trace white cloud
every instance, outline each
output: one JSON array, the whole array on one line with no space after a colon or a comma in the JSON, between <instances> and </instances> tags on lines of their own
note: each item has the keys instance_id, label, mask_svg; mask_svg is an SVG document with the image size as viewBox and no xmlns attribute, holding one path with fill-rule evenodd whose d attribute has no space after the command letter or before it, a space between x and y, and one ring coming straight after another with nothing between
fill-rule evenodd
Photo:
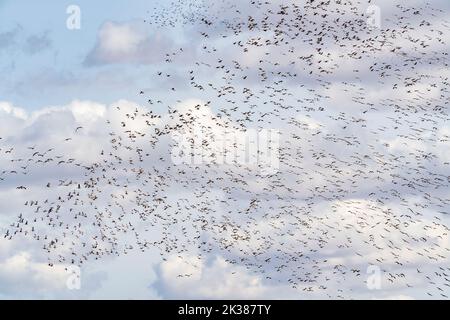
<instances>
[{"instance_id":1,"label":"white cloud","mask_svg":"<svg viewBox=\"0 0 450 320\"><path fill-rule=\"evenodd\" d=\"M389 223L410 223L383 238L378 237L386 232L383 228L389 219L399 219L400 214L409 215L406 207L393 198L383 204L375 201L348 196L339 200L318 202L313 206L301 201L266 198L262 198L253 215L230 215L228 222L237 227L238 233L231 233L232 228L218 233L225 211L215 210L215 225L202 230L202 235L209 239L214 239L214 247L210 254L205 254L200 262L194 255L183 255L181 259L173 256L159 267L156 288L163 297L231 298L326 297L325 292L318 287L325 283L330 286L329 292L341 288L349 296L357 292L358 296L377 297L404 293L402 287L405 283L399 280L394 286L386 282L384 290L375 294L365 290L364 276L359 278L335 276L332 281L325 282L325 278L333 269L335 265L342 264L361 269L363 274L367 265L376 263L376 259L385 259L381 266L389 271L398 270L392 267L396 259L385 250L380 252L374 245L385 247L390 239L395 246L403 245L397 251L403 261L408 261L409 269L403 268L403 272L408 272L418 286L423 284L414 273L416 266L424 263L431 272L436 265L423 256L416 255L433 246L433 254L446 255L447 237L437 237L446 231L442 225L434 225L434 221L429 219L436 215L436 206L420 212L425 215L420 224L412 224L406 217ZM1 116L21 123L12 134L8 134L2 142L8 144L13 142L18 154L27 146L37 144L42 149L56 147L55 153L75 158L79 161L87 163L98 160L99 150L108 147L109 134L111 130L125 138L124 130L138 131L142 133L152 133L145 121L138 116L135 121L123 114L145 113L149 111L129 101L122 100L108 106L90 101L75 101L65 106L45 108L36 112L28 113L7 103L1 103ZM34 187L24 193L15 189L18 177L7 178L0 192L2 220L7 222L13 220L22 203L30 198L57 197L58 192L65 193L63 189L49 195L45 187L48 180L72 175L74 179L80 178L82 172L55 171L53 165L44 170L38 166L32 170L38 174L28 180ZM274 281L267 281L256 269L251 253L261 251L264 258L275 257L279 251L292 256L301 252L311 260L296 275L301 278L310 272L321 272L319 282L309 285L315 292L306 295L302 290L294 290L286 282L292 269L276 274L274 264L263 265L264 275L271 276ZM20 279L9 274L15 265L22 275L28 272L39 272L39 276L26 280L34 285L48 283L48 288L59 289L55 281L46 271L42 262L35 262L26 250L16 250L3 256L0 261L5 279ZM314 186L329 186L328 194L333 195L334 189L328 182L333 173L322 175L313 170L318 162L305 153L299 177L306 181L302 184L286 179L285 186L295 190L299 198L313 194ZM291 141L293 150L307 145L305 141L325 125L330 133L337 130L322 119L299 117L303 130L303 141ZM204 126L211 126L211 130L219 130L211 119L215 113L206 106L199 111L196 118ZM418 245L413 250L404 244L400 231L429 239L429 242ZM253 178L247 178L250 193L271 185L269 180ZM242 191L232 210L240 213L248 207L248 196ZM203 101L189 100L176 106L179 113L188 112ZM281 238L269 247L263 247L264 241L260 238L281 234L289 233L290 237ZM339 180L351 179L355 172L355 168L342 164ZM313 142L316 148L312 152L324 149L334 153L331 144L323 140ZM328 226L336 228L333 235L327 233L325 239L312 236L313 232L320 233ZM123 194L123 188L104 187L105 198L113 193L119 196ZM179 199L192 197L196 190L189 190L186 194L171 192L169 187L166 195L177 195ZM163 114L161 119L153 119L160 128L171 122L169 115ZM249 264L249 269L228 263L225 259L240 259ZM404 195L402 201L412 207L421 199ZM300 214L297 218L291 215L279 215L288 206ZM166 142L161 142L160 150L154 155L158 157L168 152ZM337 149L342 160L353 154L350 150ZM135 146L148 144L149 135L135 142ZM3 168L14 167L7 158L1 158ZM249 241L235 242L235 236L251 236ZM216 188L234 185L229 182L216 181ZM285 127L283 132L288 139L295 128ZM175 207L177 198L173 196L166 201ZM224 243L233 244L228 252L221 248ZM282 168L280 175L291 175L288 168ZM115 167L117 173L128 164L124 163ZM237 196L224 193L222 199ZM370 169L375 170L379 165L375 161ZM65 137L72 137L74 141L64 142ZM133 200L129 194L122 202ZM79 125L84 128L75 134L75 130ZM353 241L352 246L347 243L349 236ZM122 125L123 120L128 123L125 130ZM233 173L242 172L236 168L231 169ZM156 228L151 236L158 237ZM170 218L170 209L164 215ZM216 173L225 168L218 166ZM366 186L367 190L374 190L372 186ZM178 274L191 276L178 278ZM285 192L281 190L277 195L282 196ZM182 214L194 214L191 210ZM176 182L171 186L176 191ZM106 125L106 120L110 120L110 125ZM181 212L176 218L181 219ZM215 207L208 203L210 209Z\"/></svg>"},{"instance_id":2,"label":"white cloud","mask_svg":"<svg viewBox=\"0 0 450 320\"><path fill-rule=\"evenodd\" d=\"M2 289L0 294L4 295L11 294L24 297L28 294L42 294L46 292L59 291L67 288L66 283L69 275L64 266L57 265L51 268L45 263L33 261L30 253L24 252L17 252L0 263L0 281Z\"/></svg>"},{"instance_id":3,"label":"white cloud","mask_svg":"<svg viewBox=\"0 0 450 320\"><path fill-rule=\"evenodd\" d=\"M186 299L272 299L280 298L282 293L284 298L291 296L295 298L296 292L287 286L272 286L264 284L260 275L253 275L242 266L236 266L229 263L221 256L212 257L209 262L200 259L196 256L190 255L181 256L171 256L157 268L159 277L155 285L158 290L162 293L164 298L175 299L179 298Z\"/></svg>"},{"instance_id":4,"label":"white cloud","mask_svg":"<svg viewBox=\"0 0 450 320\"><path fill-rule=\"evenodd\" d=\"M170 50L173 45L173 41L167 34L157 31L151 34L148 29L137 23L123 23L107 22L102 25L99 31L96 45L87 57L85 63L89 65L102 64L123 63L144 64L148 64L159 61L163 61L164 54Z\"/></svg>"}]
</instances>

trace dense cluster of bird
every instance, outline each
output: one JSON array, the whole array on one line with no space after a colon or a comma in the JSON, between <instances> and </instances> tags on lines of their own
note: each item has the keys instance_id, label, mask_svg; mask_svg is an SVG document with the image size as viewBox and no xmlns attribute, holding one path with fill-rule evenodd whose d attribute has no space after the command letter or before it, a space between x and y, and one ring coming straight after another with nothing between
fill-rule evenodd
<instances>
[{"instance_id":1,"label":"dense cluster of bird","mask_svg":"<svg viewBox=\"0 0 450 320\"><path fill-rule=\"evenodd\" d=\"M170 94L156 97L146 89L137 92L149 103L131 110L115 109L121 116L119 121L108 120L109 131L108 144L91 164L58 152L57 147L43 150L36 145L20 151L8 141L0 140L0 155L10 160L11 168L0 172L0 183L16 184L17 191L24 199L25 207L3 236L8 239L25 236L38 240L49 256L49 264L60 263L84 264L88 260L158 247L162 257L195 254L200 261L210 255L221 255L231 264L245 267L267 281L287 284L306 294L319 292L333 298L351 298L358 286L365 286L367 266L380 266L384 288L420 288L431 297L448 298L450 291L450 250L448 214L450 210L450 159L446 150L450 145L449 114L448 49L445 37L450 31L444 12L426 4L419 7L397 4L390 5L390 19L383 18L379 27L368 25L366 9L372 1L341 0L337 1L315 0L274 2L254 0L237 3L203 3L182 1L144 20L159 26L182 27L192 31L194 41L187 47L174 49L157 68L153 78ZM248 165L238 162L223 164L210 162L173 164L170 151L177 146L172 137L174 132L194 136L197 128L203 129L202 141L192 149L192 154L222 156L217 150L216 137L226 130L239 134L248 130L280 129L279 170L267 176L261 173L265 164ZM26 182L30 170L53 173L44 186L47 191L45 199L35 199ZM68 170L78 170L84 176L54 177L54 166ZM79 127L74 130L74 137L84 130ZM185 63L188 50L192 61ZM63 143L71 143L71 136Z\"/></svg>"}]
</instances>

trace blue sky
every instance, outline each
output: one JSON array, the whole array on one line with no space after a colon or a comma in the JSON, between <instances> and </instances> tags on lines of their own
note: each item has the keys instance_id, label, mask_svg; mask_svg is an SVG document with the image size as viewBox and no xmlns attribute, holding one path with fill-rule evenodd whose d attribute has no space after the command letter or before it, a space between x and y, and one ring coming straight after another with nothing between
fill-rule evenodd
<instances>
[{"instance_id":1,"label":"blue sky","mask_svg":"<svg viewBox=\"0 0 450 320\"><path fill-rule=\"evenodd\" d=\"M87 56L95 44L99 28L107 21L112 21L117 23L133 21L142 22L150 8L159 3L139 0L133 1L132 5L127 1L47 1L2 1L0 8L1 25L0 30L0 38L9 43L7 47L0 47L0 69L3 74L0 87L0 98L25 109L32 110L51 105L63 105L75 99L88 99L106 103L110 103L121 98L136 98L136 90L141 86L145 86L150 79L148 69L137 64L88 66L84 63ZM81 30L70 30L66 28L67 13L65 8L74 4L81 8ZM39 48L31 47L30 41L35 37L46 40ZM92 80L104 74L104 81L93 87ZM130 87L130 78L134 83Z\"/></svg>"}]
</instances>

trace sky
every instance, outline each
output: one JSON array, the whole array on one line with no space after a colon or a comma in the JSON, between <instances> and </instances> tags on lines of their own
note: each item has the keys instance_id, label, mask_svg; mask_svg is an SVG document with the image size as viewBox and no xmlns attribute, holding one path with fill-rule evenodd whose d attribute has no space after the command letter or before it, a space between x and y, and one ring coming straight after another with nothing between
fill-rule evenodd
<instances>
[{"instance_id":1,"label":"sky","mask_svg":"<svg viewBox=\"0 0 450 320\"><path fill-rule=\"evenodd\" d=\"M2 77L1 92L2 100L9 101L28 110L34 110L51 105L64 105L75 99L84 99L107 103L122 99L136 98L136 88L146 87L151 79L148 68L144 68L140 63L131 62L104 64L89 64L88 57L96 45L99 30L107 23L141 23L145 18L145 12L152 11L153 5L158 5L158 1L134 1L132 7L125 1L108 2L104 1L80 1L75 4L81 8L81 29L71 30L66 27L66 21L69 17L65 10L74 2L68 1L44 1L40 2L2 1L1 8L2 29L1 36L1 71L8 77ZM151 35L150 27L144 28Z\"/></svg>"},{"instance_id":2,"label":"sky","mask_svg":"<svg viewBox=\"0 0 450 320\"><path fill-rule=\"evenodd\" d=\"M153 87L158 88L158 82L151 75L158 66L149 61L126 57L122 60L89 61L97 46L102 28L109 26L136 26L140 33L152 39L163 32L142 23L154 7L167 5L166 1L156 1L136 0L130 5L130 1L55 1L48 0L39 2L17 1L0 1L0 18L2 22L0 30L0 69L3 75L0 81L0 99L7 112L12 108L21 108L16 114L27 113L26 118L39 117L40 112L45 113L48 108L63 108L78 101L92 101L103 108L121 99L141 103L138 93L142 88ZM59 281L52 280L51 271L46 270L45 260L36 247L34 252L27 252L23 244L14 245L2 243L0 254L0 298L89 298L112 299L157 299L165 297L155 287L165 290L164 280L158 284L159 254L154 252L138 253L91 264L83 270L81 290L68 291L65 287L67 272L63 271L55 276ZM66 26L68 15L65 9L74 4L81 8L81 29L69 30ZM183 38L183 33L170 31L170 42L184 43L190 39ZM10 214L12 205L2 205L2 216ZM240 283L235 280L227 290L230 295ZM35 129L38 135L45 136L40 128ZM155 54L162 53L165 48L161 47ZM7 128L3 124L2 135ZM3 192L2 197L10 195Z\"/></svg>"},{"instance_id":3,"label":"sky","mask_svg":"<svg viewBox=\"0 0 450 320\"><path fill-rule=\"evenodd\" d=\"M120 118L115 108L131 112L136 108L147 111L149 99L166 101L179 112L208 100L208 95L183 86L183 74L187 74L193 61L197 60L205 40L200 38L196 25L161 26L162 12L173 9L166 0L108 1L0 0L0 136L6 144L1 150L0 168L13 170L14 165L4 152L8 146L18 149L30 146L53 147L86 163L96 160L99 150L107 148L109 128L105 123L106 118L120 129ZM89 262L81 268L81 287L74 290L68 289L67 282L70 275L63 264L49 269L45 252L38 243L22 238L13 241L0 238L0 298L82 299L249 298L306 298L327 297L320 295L304 295L283 282L269 281L253 270L229 263L218 249L198 262L196 251L189 252L183 257L172 255L162 262L159 250L151 249L145 252L131 250L126 254ZM296 115L296 119L307 131L301 146L306 158L302 164L308 177L300 184L291 177L286 167L280 174L287 176L286 183L307 199L309 188L324 184L328 170L316 175L317 164L306 150L309 146L347 159L352 147L343 148L318 139L317 135L322 131L330 136L342 134L343 122L334 121L342 110L356 116L360 107L355 101L349 102L340 85L353 77L352 70L367 62L355 60L354 64L343 64L339 73L331 80L333 103L317 102L329 111L326 115ZM448 140L443 142L450 133L449 123L440 118L436 131L442 139L440 143L429 145L419 140L407 145L394 131L386 130L378 141L355 128L351 133L366 143L357 150L380 152L382 143L390 145L387 154L398 153L414 163L412 152L419 150L436 154L436 162L428 165L438 174L449 176ZM27 199L15 187L26 181L35 187L29 195L44 197L47 189L37 186L48 179L58 180L60 175L69 178L83 175L78 169L65 171L49 167L35 170L28 181L19 177L0 184L0 230L4 231L17 216ZM377 192L378 185L366 185L361 179L361 188L343 201L317 201L311 209L333 223L338 221L357 224L359 219L347 216L346 209L364 213L380 203L361 194ZM347 286L349 296L356 298L426 298L422 280L418 280L414 289L395 286L377 291L366 290L365 284L356 283ZM213 37L205 43L216 48L228 58L242 61L243 66L251 70L264 55L256 49L247 56L223 39ZM392 93L369 74L360 74L359 84L366 89L363 99L380 102L382 98L406 98ZM353 263L365 270L365 264L344 250L323 253L335 263ZM396 118L397 114L385 109L374 115L368 127L376 130L383 125L390 126L386 118ZM67 26L67 7L77 5L81 11L80 29L71 30ZM210 4L207 8L201 0L194 1L193 12L203 13L208 8L221 15L220 4ZM450 211L450 203L443 209L433 205L425 209L424 224L430 223L438 210ZM212 105L206 114L199 114L199 122L212 124L213 115L220 109L221 105ZM392 1L374 1L380 6L383 19L391 18ZM407 204L420 203L420 196L392 185L390 187L405 193ZM149 108L162 115L161 124L169 123L166 106L155 104ZM424 67L431 74L444 77L449 75L448 69L441 69L432 64ZM219 75L205 70L199 75L202 80L220 83ZM178 52L181 48L185 49L177 61L168 65L164 63L167 53ZM63 142L77 126L83 126L84 133L72 142ZM304 88L289 84L302 99L313 98L313 94ZM431 1L433 6L444 10L447 20L450 3L445 0ZM402 201L383 204L385 210L404 210ZM270 221L262 220L254 226L259 232L268 232ZM183 197L194 198L192 194L184 194L174 185L175 202ZM289 65L281 52L279 62L289 71L302 73ZM413 165L409 168L396 168L398 176L419 170ZM241 210L245 196L240 195L231 209ZM295 206L306 208L310 205L300 197L293 202ZM212 64L220 58L219 53L209 55L206 61ZM280 130L281 123L274 119L267 127ZM258 190L266 182L254 182L250 187ZM171 79L155 76L158 72L172 74ZM284 127L284 135L295 134L295 129ZM413 269L422 266L423 260L412 261ZM438 242L444 247L449 245L448 236ZM177 277L185 272L195 275L188 279ZM303 46L297 45L298 55L308 51ZM343 165L342 170L350 177L353 171ZM269 212L276 201L272 199L265 208ZM236 2L240 10L247 10L244 2ZM340 54L338 48L330 47L330 54ZM434 194L444 198L448 188ZM320 229L320 219L309 223ZM363 245L361 250L370 256L372 252ZM217 214L226 212L227 208L216 208ZM429 97L439 99L438 93L431 92ZM260 110L271 110L268 106L260 104ZM301 80L308 85L310 80L306 75ZM177 87L177 95L172 94L171 87ZM443 221L448 226L450 221L444 216ZM162 150L155 158L163 155L167 150ZM358 204L351 203L353 199L361 200ZM414 5L422 1L407 1ZM251 89L260 88L254 82ZM405 126L404 132L409 133L410 128ZM442 36L448 41L448 33ZM420 234L424 230L412 230ZM382 169L373 163L375 169Z\"/></svg>"},{"instance_id":4,"label":"sky","mask_svg":"<svg viewBox=\"0 0 450 320\"><path fill-rule=\"evenodd\" d=\"M88 58L95 48L101 28L111 23L115 25L140 24L147 18L147 13L167 2L138 0L130 5L130 1L57 1L48 0L39 2L19 1L0 1L0 8L0 70L3 75L0 81L0 100L30 113L48 108L65 106L74 101L83 100L94 101L99 104L108 105L121 99L139 101L138 91L151 85L153 80L149 73L153 71L151 64L134 61L89 63ZM46 266L27 260L33 258L26 255L20 258L17 264L23 263L23 269L17 279L11 281L7 270L11 262L2 245L1 255L0 298L59 298L72 296L87 298L160 298L160 294L149 286L155 279L154 267L159 261L151 254L138 254L133 257L113 259L106 269L103 262L92 264L92 271L88 271L95 280L88 288L74 292L61 292L52 286L45 288L46 282L34 278L39 269ZM66 11L70 5L78 5L81 10L81 28L77 30L70 30L65 26L69 15ZM155 32L152 28L141 24L141 28L150 35ZM182 41L174 34L173 41ZM90 283L89 279L82 283Z\"/></svg>"}]
</instances>

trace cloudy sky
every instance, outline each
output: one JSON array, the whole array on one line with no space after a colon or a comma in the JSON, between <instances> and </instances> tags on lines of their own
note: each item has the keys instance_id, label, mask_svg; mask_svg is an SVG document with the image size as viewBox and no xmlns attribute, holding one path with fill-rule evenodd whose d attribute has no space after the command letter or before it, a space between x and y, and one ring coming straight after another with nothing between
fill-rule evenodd
<instances>
[{"instance_id":1,"label":"cloudy sky","mask_svg":"<svg viewBox=\"0 0 450 320\"><path fill-rule=\"evenodd\" d=\"M153 9L167 5L165 1L143 1L130 3L125 1L76 1L43 1L37 2L15 1L0 1L0 15L2 22L0 30L0 68L3 74L8 75L0 80L0 137L12 136L24 146L57 135L70 134L73 125L79 124L96 126L101 125L99 120L112 103L122 100L122 104L133 106L146 101L137 94L142 88L153 88L155 95L165 95L153 75L167 50L186 44L191 40L178 30L156 28L143 22L151 17ZM81 290L67 290L66 285L69 274L63 269L55 270L48 268L46 259L39 248L29 249L30 243L8 242L2 238L0 248L0 298L159 298L176 296L185 290L167 284L176 273L169 267L161 270L159 252L151 251L92 263L83 269ZM239 286L250 292L258 292L260 285L250 276L223 286L219 274L226 275L228 268L218 261L210 267L218 269L218 278L212 286L220 286L225 296L233 294ZM3 231L22 203L22 197L6 202L11 195L12 188L2 186L1 218ZM81 8L81 29L72 31L66 27L68 7L74 4ZM203 279L205 287L212 279Z\"/></svg>"},{"instance_id":2,"label":"cloudy sky","mask_svg":"<svg viewBox=\"0 0 450 320\"><path fill-rule=\"evenodd\" d=\"M236 6L220 15L221 4L205 6L204 1L189 1L172 6L163 0L109 1L16 1L0 0L0 105L0 171L12 171L19 167L10 160L27 156L28 147L55 148L55 154L63 154L85 164L95 162L101 150L108 148L109 120L115 130L121 127L122 115L116 111L152 110L161 115L161 124L169 123L167 104L180 112L213 98L186 85L183 76L201 59L204 45L217 48L218 52L207 56L203 62L211 64L223 57L239 61L253 79L258 62L265 55L257 48L245 55L220 36L221 28L211 29L211 39L206 40L200 35L203 30L194 23L170 23L182 11L189 17L210 14L221 19L233 19L233 10L251 12L247 3L230 1L222 3L225 7ZM276 116L265 128L283 129L283 136L295 137L298 127L303 128L302 140L285 140L286 145L302 148L301 168L280 168L280 175L297 196L291 199L280 191L261 205L260 210L281 210L288 203L301 211L306 208L321 216L308 221L308 230L323 230L323 225L356 225L362 221L347 212L361 214L377 209L384 220L386 212L407 213L406 204L424 215L417 225L405 227L406 232L427 238L435 236L443 257L437 265L403 252L411 267L402 271L407 274L420 267L431 272L438 266L449 264L448 217L442 216L442 224L429 232L436 216L449 211L448 184L423 193L433 192L434 200L403 187L395 186L394 179L377 183L388 176L426 178L422 169L443 177L450 177L448 148L450 129L447 117L436 117L434 123L421 123L419 128L432 129L433 134L413 142L401 137L412 133L408 121L417 121L421 115L407 115L399 133L388 129L399 115L382 105L389 99L399 99L400 106L411 104L405 92L391 92L395 81L381 84L373 74L360 72L356 82L353 70L368 64L367 60L342 62L334 76L330 76L328 90L317 89L316 93L332 96L332 102L318 100L315 107L324 107L328 113L315 116L285 113L299 126L285 126ZM213 250L199 262L196 251L166 257L164 261L156 247L145 251L131 250L124 255L89 261L81 267L81 287L71 291L67 284L70 275L62 262L51 269L41 243L26 238L0 239L0 298L94 298L119 299L204 298L297 298L336 297L343 286L348 298L427 298L425 281L411 275L412 282L392 284L383 279L381 290L367 290L367 269L375 256L357 229L338 234L319 254L311 253L312 259L327 258L326 271L339 264L356 266L362 270L364 280L342 284L338 278L332 280L330 293L307 294L294 288L281 276L274 281L242 265L230 264L220 250ZM46 180L76 179L84 175L80 168L36 167L25 177L19 174L12 178L3 174L0 186L0 226L2 235L23 210L23 203L31 197L46 199ZM385 155L384 161L394 153L402 157L403 166L386 173L378 160L370 164L379 179L367 184L362 178L356 181L358 188L346 181L347 194L342 198L333 198L338 189L324 187L333 179L331 170L314 160L317 152L338 155L342 162L349 161L356 151ZM450 4L445 0L435 0L431 5L444 11L433 16L430 10L422 18L433 22L433 27L446 31L442 36L446 44L434 42L426 49L431 54L448 51L449 15ZM362 132L339 116L343 110L354 119L361 113L360 101L380 107ZM285 99L286 104L317 98L308 89L319 85L306 76L301 79L306 88L288 82L285 87L296 95ZM420 66L429 77L423 88L447 77L449 73L438 60ZM378 1L384 28L397 28L392 1ZM212 120L221 106L211 104L205 114L198 114L197 122L209 124L217 131ZM80 29L71 29L67 27L71 4L80 7ZM285 52L272 53L284 72L304 72L291 66ZM440 86L426 91L426 97L438 105L443 105L447 92L439 91ZM382 203L367 195L386 191L405 195ZM261 219L254 222L257 233L270 235L273 222ZM245 195L239 195L231 208L212 208L217 213L242 210ZM351 237L363 259L337 246ZM199 78L205 81L221 81L220 74L199 69ZM362 142L357 147L330 143L335 137ZM313 188L323 188L324 200L308 202ZM260 190L271 184L264 181L249 181L251 191ZM183 198L196 198L173 186L175 196L171 203ZM301 44L292 43L297 56L310 54ZM343 177L351 178L357 169L342 165ZM402 38L397 44L414 53L413 45ZM375 58L395 64L397 57L379 55ZM340 48L330 46L329 54L339 60ZM417 155L434 155L428 164L417 160ZM179 52L183 50L172 63L167 65L168 53ZM16 187L25 184L31 186L26 196ZM426 40L426 25L414 35ZM418 28L422 19L412 17L408 22ZM160 147L156 158L170 152L169 148ZM149 100L163 100L165 104L149 106ZM73 138L74 129L83 126L81 134ZM293 178L292 171L297 169L305 175ZM264 253L266 258L277 255L274 249ZM144 130L145 125L133 124L135 130ZM342 84L347 81L357 83L353 88ZM347 126L354 131L348 134L341 131ZM157 77L159 71L172 77ZM348 99L347 89L357 99ZM427 250L426 246L417 245L416 250ZM179 274L192 274L189 278L180 278ZM260 102L258 109L270 108ZM400 241L401 236L396 234L391 239ZM214 195L224 197L219 188ZM293 165L298 157L285 162ZM303 239L303 231L298 231L298 238ZM422 1L408 1L409 6ZM262 88L253 82L252 89ZM362 14L369 4L363 3ZM14 147L13 154L4 152ZM285 197L277 203L276 196ZM397 71L405 76L404 69Z\"/></svg>"}]
</instances>

